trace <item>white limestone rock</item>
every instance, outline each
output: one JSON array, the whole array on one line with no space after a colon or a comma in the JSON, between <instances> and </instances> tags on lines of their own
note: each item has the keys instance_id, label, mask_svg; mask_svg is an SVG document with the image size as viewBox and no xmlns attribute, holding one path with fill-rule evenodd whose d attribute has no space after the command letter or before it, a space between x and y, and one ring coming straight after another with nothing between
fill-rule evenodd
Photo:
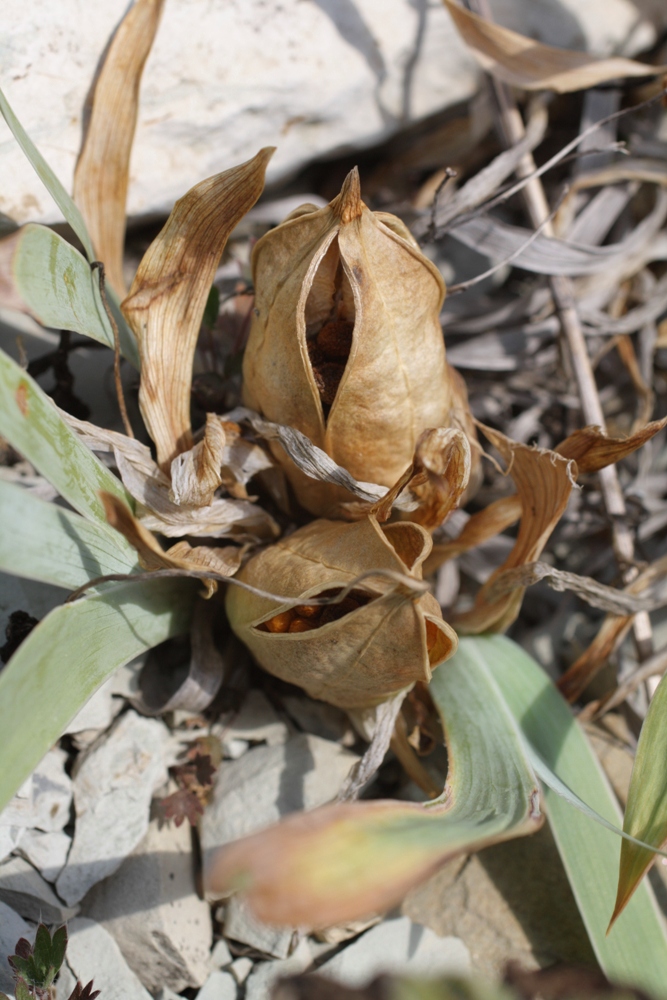
<instances>
[{"instance_id":1,"label":"white limestone rock","mask_svg":"<svg viewBox=\"0 0 667 1000\"><path fill-rule=\"evenodd\" d=\"M280 718L263 693L255 689L251 689L246 696L239 711L228 718L223 717L213 728L213 733L220 737L225 751L233 741L255 742L264 742L271 746L285 742L289 736L288 726ZM236 756L233 752L230 756Z\"/></svg>"},{"instance_id":2,"label":"white limestone rock","mask_svg":"<svg viewBox=\"0 0 667 1000\"><path fill-rule=\"evenodd\" d=\"M84 901L83 912L100 923L114 938L129 965L147 989L153 993L165 986L179 993L183 988L202 986L210 971L210 952L212 925L209 905L197 896L194 878L190 826L186 823L178 827L167 824L160 829L157 821L153 821L141 843L114 874L93 888Z\"/></svg>"},{"instance_id":3,"label":"white limestone rock","mask_svg":"<svg viewBox=\"0 0 667 1000\"><path fill-rule=\"evenodd\" d=\"M0 900L10 906L24 918L38 922L40 920L47 924L62 923L74 916L78 911L78 907L68 907L64 905L47 882L24 858L13 856L0 865Z\"/></svg>"},{"instance_id":4,"label":"white limestone rock","mask_svg":"<svg viewBox=\"0 0 667 1000\"><path fill-rule=\"evenodd\" d=\"M257 963L246 981L245 1000L264 1000L271 995L273 984L281 977L300 974L306 971L312 963L314 957L311 944L307 939L302 939L294 953L287 959L277 961Z\"/></svg>"},{"instance_id":5,"label":"white limestone rock","mask_svg":"<svg viewBox=\"0 0 667 1000\"><path fill-rule=\"evenodd\" d=\"M19 844L18 852L28 860L43 876L47 881L54 883L65 865L71 844L71 837L62 831L43 832L36 830L25 830Z\"/></svg>"},{"instance_id":6,"label":"white limestone rock","mask_svg":"<svg viewBox=\"0 0 667 1000\"><path fill-rule=\"evenodd\" d=\"M228 972L214 970L209 976L207 980L198 993L196 1000L236 1000L237 994L237 983L233 976Z\"/></svg>"},{"instance_id":7,"label":"white limestone rock","mask_svg":"<svg viewBox=\"0 0 667 1000\"><path fill-rule=\"evenodd\" d=\"M268 925L258 920L243 900L235 896L228 901L225 908L224 929L225 936L231 940L240 942L269 957L279 959L287 958L291 949L293 934L292 930Z\"/></svg>"},{"instance_id":8,"label":"white limestone rock","mask_svg":"<svg viewBox=\"0 0 667 1000\"><path fill-rule=\"evenodd\" d=\"M350 987L363 987L378 975L388 973L428 977L465 975L470 972L470 954L462 941L454 937L440 937L431 930L404 917L382 921L321 966L317 972Z\"/></svg>"},{"instance_id":9,"label":"white limestone rock","mask_svg":"<svg viewBox=\"0 0 667 1000\"><path fill-rule=\"evenodd\" d=\"M13 993L14 983L7 957L14 954L14 950L17 942L22 937L32 941L34 936L34 932L18 913L5 903L0 902L0 989L4 992Z\"/></svg>"},{"instance_id":10,"label":"white limestone rock","mask_svg":"<svg viewBox=\"0 0 667 1000\"><path fill-rule=\"evenodd\" d=\"M275 822L288 813L303 809L312 809L333 799L351 768L358 758L338 744L312 735L302 734L291 739L287 743L253 748L237 760L223 762L217 773L212 798L203 815L200 826L202 848L205 857L213 849Z\"/></svg>"},{"instance_id":11,"label":"white limestone rock","mask_svg":"<svg viewBox=\"0 0 667 1000\"><path fill-rule=\"evenodd\" d=\"M232 960L232 956L225 938L220 938L215 944L211 952L210 959L211 966L215 969L223 969L231 964Z\"/></svg>"},{"instance_id":12,"label":"white limestone rock","mask_svg":"<svg viewBox=\"0 0 667 1000\"><path fill-rule=\"evenodd\" d=\"M26 829L38 829L44 831L60 831L69 820L72 795L72 783L64 768L67 756L65 752L56 748L48 752L30 777L0 814L0 828L15 827Z\"/></svg>"},{"instance_id":13,"label":"white limestone rock","mask_svg":"<svg viewBox=\"0 0 667 1000\"><path fill-rule=\"evenodd\" d=\"M67 863L57 881L58 894L69 904L78 902L92 886L118 869L129 853L137 846L148 830L150 805L153 792L168 779L163 757L169 734L165 725L160 721L143 717L129 710L114 725L107 736L86 755L74 778L74 797L77 817L73 842Z\"/></svg>"},{"instance_id":14,"label":"white limestone rock","mask_svg":"<svg viewBox=\"0 0 667 1000\"><path fill-rule=\"evenodd\" d=\"M269 181L287 177L312 160L342 149L359 148L389 137L407 124L472 96L479 84L479 69L461 42L442 3L419 4L411 0L237 0L219 5L203 0L184 0L167 5L144 75L138 126L131 167L129 211L133 217L166 210L195 182L249 158L264 144L279 147L269 168ZM4 0L3 15L11 30L4 35L2 85L20 120L69 190L81 138L82 108L100 56L127 7L127 0L85 5L76 0ZM654 43L655 27L630 0L492 0L497 20L546 42L563 46L629 54ZM4 125L0 131L3 182L0 209L18 221L55 221L59 214ZM665 24L666 9L656 0L651 15L655 23Z\"/></svg>"},{"instance_id":15,"label":"white limestone rock","mask_svg":"<svg viewBox=\"0 0 667 1000\"><path fill-rule=\"evenodd\" d=\"M67 962L74 975L84 985L93 979L95 989L100 989L106 1000L152 1000L151 996L128 966L112 936L100 925L89 919L81 917L70 922L68 926L68 935Z\"/></svg>"},{"instance_id":16,"label":"white limestone rock","mask_svg":"<svg viewBox=\"0 0 667 1000\"><path fill-rule=\"evenodd\" d=\"M109 726L122 707L122 700L113 697L116 677L112 676L98 689L81 709L67 727L65 732L69 734L76 734L86 731L104 730Z\"/></svg>"},{"instance_id":17,"label":"white limestone rock","mask_svg":"<svg viewBox=\"0 0 667 1000\"><path fill-rule=\"evenodd\" d=\"M238 985L242 985L245 982L253 968L254 962L246 956L242 956L236 959L235 959L230 968L230 972Z\"/></svg>"}]
</instances>

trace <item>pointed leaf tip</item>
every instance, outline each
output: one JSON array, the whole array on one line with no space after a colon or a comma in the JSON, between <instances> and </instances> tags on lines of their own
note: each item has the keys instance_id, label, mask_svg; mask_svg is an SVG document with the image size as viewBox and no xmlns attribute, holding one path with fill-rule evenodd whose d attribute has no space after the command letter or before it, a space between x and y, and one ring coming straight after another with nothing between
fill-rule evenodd
<instances>
[{"instance_id":1,"label":"pointed leaf tip","mask_svg":"<svg viewBox=\"0 0 667 1000\"><path fill-rule=\"evenodd\" d=\"M332 203L332 207L340 217L342 223L347 224L360 217L363 211L364 205L361 199L359 168L355 166L346 177L340 193Z\"/></svg>"}]
</instances>

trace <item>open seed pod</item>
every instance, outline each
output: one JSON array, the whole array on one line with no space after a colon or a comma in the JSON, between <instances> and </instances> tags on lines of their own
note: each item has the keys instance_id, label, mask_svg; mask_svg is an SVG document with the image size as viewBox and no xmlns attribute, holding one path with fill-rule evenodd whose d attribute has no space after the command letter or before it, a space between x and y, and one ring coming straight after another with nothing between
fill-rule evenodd
<instances>
[{"instance_id":1,"label":"open seed pod","mask_svg":"<svg viewBox=\"0 0 667 1000\"><path fill-rule=\"evenodd\" d=\"M427 530L407 521L381 527L372 516L355 523L317 520L254 556L237 576L244 583L289 598L282 604L231 585L225 602L231 626L265 670L304 689L312 696L343 708L370 707L419 680L429 681L432 669L455 651L458 637L443 620L437 600L421 586L421 567L432 546ZM318 605L312 601L336 596L342 589L368 572L339 604Z\"/></svg>"},{"instance_id":2,"label":"open seed pod","mask_svg":"<svg viewBox=\"0 0 667 1000\"><path fill-rule=\"evenodd\" d=\"M465 414L455 413L468 404L453 388L438 317L446 289L439 271L421 252L405 225L393 215L371 212L361 201L357 169L347 176L340 194L324 209L305 204L256 243L253 253L253 279L256 290L255 315L243 364L245 403L271 420L298 429L359 480L390 487L411 463L419 435L426 429L465 424ZM295 466L276 442L271 447L287 473L300 503L310 512L322 516L340 516L339 503L353 499L343 488L310 480Z\"/></svg>"}]
</instances>

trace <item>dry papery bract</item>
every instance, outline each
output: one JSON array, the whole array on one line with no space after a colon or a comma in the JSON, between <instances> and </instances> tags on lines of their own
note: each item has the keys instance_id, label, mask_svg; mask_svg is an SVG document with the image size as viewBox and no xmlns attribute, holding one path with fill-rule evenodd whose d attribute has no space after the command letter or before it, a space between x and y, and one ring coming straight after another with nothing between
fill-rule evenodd
<instances>
[{"instance_id":1,"label":"dry papery bract","mask_svg":"<svg viewBox=\"0 0 667 1000\"><path fill-rule=\"evenodd\" d=\"M270 420L297 429L358 480L391 487L411 464L419 436L428 428L460 427L475 439L464 390L446 363L439 313L446 289L438 269L423 255L402 221L388 214L371 212L361 201L357 168L347 176L340 194L324 209L304 205L256 243L252 260L256 307L243 367L245 403ZM276 442L271 449L284 468L302 506L315 515L340 516L340 504L355 500L345 489L309 480L292 462Z\"/></svg>"},{"instance_id":2,"label":"dry papery bract","mask_svg":"<svg viewBox=\"0 0 667 1000\"><path fill-rule=\"evenodd\" d=\"M232 628L265 670L304 689L312 696L344 708L363 708L378 704L419 680L429 681L432 669L456 650L456 633L443 620L438 602L420 586L422 564L431 547L430 535L421 527L406 521L381 527L372 516L355 523L316 520L254 556L239 573L239 580L289 598L283 605L235 587L229 587L225 604ZM313 601L334 596L353 582L352 592L340 603L319 608ZM367 572L369 577L356 583L356 579Z\"/></svg>"}]
</instances>

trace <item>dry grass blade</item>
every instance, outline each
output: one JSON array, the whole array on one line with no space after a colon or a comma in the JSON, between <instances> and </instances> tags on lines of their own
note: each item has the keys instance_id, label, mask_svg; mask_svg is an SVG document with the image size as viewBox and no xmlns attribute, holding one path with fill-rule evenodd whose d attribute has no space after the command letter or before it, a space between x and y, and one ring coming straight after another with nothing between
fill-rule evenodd
<instances>
[{"instance_id":1,"label":"dry grass blade","mask_svg":"<svg viewBox=\"0 0 667 1000\"><path fill-rule=\"evenodd\" d=\"M556 569L547 563L538 561L505 571L496 577L487 594L487 599L491 601L505 593L513 590L518 586L527 587L543 581L557 591L572 591L592 606L616 615L633 615L643 610L653 610L667 603L667 597L643 598L599 583L592 578Z\"/></svg>"},{"instance_id":2,"label":"dry grass blade","mask_svg":"<svg viewBox=\"0 0 667 1000\"><path fill-rule=\"evenodd\" d=\"M98 258L104 262L109 283L120 296L126 294L122 265L125 230L125 211L131 150L137 121L139 89L143 69L157 30L164 0L136 0L120 24L111 42L95 86L90 116L81 152L75 170L73 196L84 217Z\"/></svg>"},{"instance_id":3,"label":"dry grass blade","mask_svg":"<svg viewBox=\"0 0 667 1000\"><path fill-rule=\"evenodd\" d=\"M231 231L257 200L263 190L265 171L274 148L266 147L251 160L199 183L177 202L167 222L144 256L127 299L123 302L123 311L137 337L140 349L142 373L139 401L146 426L157 448L159 464L166 472L175 456L193 447L190 418L190 397L193 357L205 304L219 260Z\"/></svg>"},{"instance_id":4,"label":"dry grass blade","mask_svg":"<svg viewBox=\"0 0 667 1000\"><path fill-rule=\"evenodd\" d=\"M559 680L558 685L563 695L572 703L579 697L625 635L632 623L632 617L628 615L617 615L609 614L604 620L596 637L587 649L568 669ZM643 571L623 589L630 595L639 595L655 582L662 579L667 572L667 557L662 557Z\"/></svg>"},{"instance_id":5,"label":"dry grass blade","mask_svg":"<svg viewBox=\"0 0 667 1000\"><path fill-rule=\"evenodd\" d=\"M574 464L552 451L531 448L512 441L497 431L479 424L484 434L500 453L509 466L508 471L515 483L523 513L516 542L505 563L493 574L477 596L475 606L455 619L457 630L475 634L487 631L503 631L514 621L520 609L524 590L521 585L500 597L494 598L492 589L495 582L503 573L536 561L543 550L550 535L565 509L574 483Z\"/></svg>"},{"instance_id":6,"label":"dry grass blade","mask_svg":"<svg viewBox=\"0 0 667 1000\"><path fill-rule=\"evenodd\" d=\"M584 52L571 51L542 44L530 38L486 20L464 9L452 0L443 0L459 32L486 71L508 84L527 90L552 90L563 93L580 90L619 78L656 76L667 71L667 66L652 66L622 57L600 58Z\"/></svg>"}]
</instances>

